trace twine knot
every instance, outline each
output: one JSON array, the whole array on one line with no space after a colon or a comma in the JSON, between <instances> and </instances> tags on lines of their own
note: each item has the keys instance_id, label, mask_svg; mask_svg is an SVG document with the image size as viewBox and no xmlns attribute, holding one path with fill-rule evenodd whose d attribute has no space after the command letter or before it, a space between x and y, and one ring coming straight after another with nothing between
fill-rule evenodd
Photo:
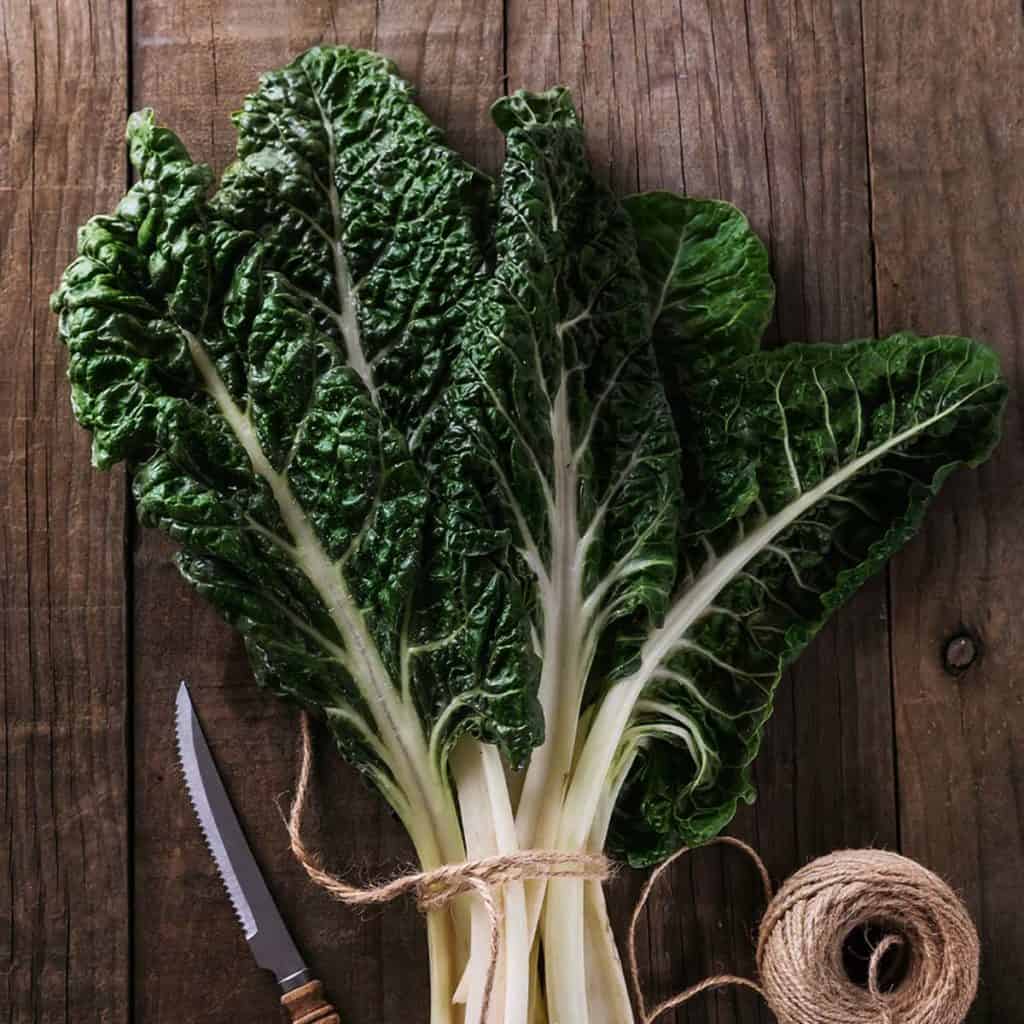
<instances>
[{"instance_id":1,"label":"twine knot","mask_svg":"<svg viewBox=\"0 0 1024 1024\"><path fill-rule=\"evenodd\" d=\"M374 888L378 892L394 884L409 885L415 892L419 908L425 912L441 908L460 895L472 891L480 892L480 885L494 891L510 882L528 879L568 877L605 880L611 873L610 863L603 855L579 854L542 850L524 850L513 854L496 856L449 865L407 876Z\"/></svg>"}]
</instances>

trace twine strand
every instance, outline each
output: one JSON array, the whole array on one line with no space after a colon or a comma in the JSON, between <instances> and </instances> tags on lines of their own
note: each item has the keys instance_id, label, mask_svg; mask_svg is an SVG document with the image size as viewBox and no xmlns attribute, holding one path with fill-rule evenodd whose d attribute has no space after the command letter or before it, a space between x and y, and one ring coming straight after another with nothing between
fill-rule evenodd
<instances>
[{"instance_id":1,"label":"twine strand","mask_svg":"<svg viewBox=\"0 0 1024 1024\"><path fill-rule=\"evenodd\" d=\"M611 875L611 864L603 855L545 850L527 850L508 855L499 855L407 874L386 882L365 887L353 886L323 868L319 855L308 848L302 836L302 824L311 785L313 754L309 714L304 711L301 716L301 741L299 769L293 798L286 821L291 851L312 881L337 900L348 905L384 904L406 896L414 896L420 911L427 912L442 909L459 896L472 891L479 897L489 923L488 961L482 996L480 1019L486 1021L495 986L504 913L495 891L510 882L531 879L575 878L602 881Z\"/></svg>"},{"instance_id":2,"label":"twine strand","mask_svg":"<svg viewBox=\"0 0 1024 1024\"><path fill-rule=\"evenodd\" d=\"M885 955L892 949L904 946L904 940L900 935L893 933L885 935L872 952L869 961L867 977L869 991L873 997L878 998L884 994L879 982L879 975Z\"/></svg>"},{"instance_id":3,"label":"twine strand","mask_svg":"<svg viewBox=\"0 0 1024 1024\"><path fill-rule=\"evenodd\" d=\"M680 1006L706 990L731 985L747 987L764 997L764 993L756 981L742 976L731 974L713 975L694 984L658 1004L648 1012L640 976L636 947L636 933L640 917L658 880L678 859L691 852L692 848L683 847L653 870L642 889L631 916L627 936L627 952L632 992L642 1024L650 1024L670 1009ZM705 846L718 845L731 845L744 851L756 865L763 887L766 904L771 902L773 891L771 880L763 861L752 847L735 837L719 836L709 841Z\"/></svg>"}]
</instances>

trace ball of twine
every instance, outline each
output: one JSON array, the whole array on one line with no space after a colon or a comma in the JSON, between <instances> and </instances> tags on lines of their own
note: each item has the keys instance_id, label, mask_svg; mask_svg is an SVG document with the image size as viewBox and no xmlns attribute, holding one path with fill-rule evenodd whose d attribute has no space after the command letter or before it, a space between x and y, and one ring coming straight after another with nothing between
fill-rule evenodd
<instances>
[{"instance_id":1,"label":"ball of twine","mask_svg":"<svg viewBox=\"0 0 1024 1024\"><path fill-rule=\"evenodd\" d=\"M737 838L722 836L708 844L723 843L743 850L757 866L768 905L758 930L756 980L730 974L709 976L648 1010L641 987L635 945L636 925L656 880L686 848L658 867L648 880L632 917L627 943L632 985L642 1024L651 1024L665 1012L707 991L727 985L741 985L760 992L781 1024L962 1024L977 992L980 949L976 930L962 902L942 879L915 861L894 853L870 849L839 851L817 859L792 875L774 896L766 868L755 851Z\"/></svg>"},{"instance_id":2,"label":"ball of twine","mask_svg":"<svg viewBox=\"0 0 1024 1024\"><path fill-rule=\"evenodd\" d=\"M781 1024L962 1024L977 991L980 949L977 933L962 902L941 878L914 861L894 853L870 849L838 851L811 862L788 879L771 902L760 925L757 958L761 989ZM848 942L858 933L872 935L863 986L852 979L848 967ZM887 958L903 961L900 975L886 981L882 971Z\"/></svg>"}]
</instances>

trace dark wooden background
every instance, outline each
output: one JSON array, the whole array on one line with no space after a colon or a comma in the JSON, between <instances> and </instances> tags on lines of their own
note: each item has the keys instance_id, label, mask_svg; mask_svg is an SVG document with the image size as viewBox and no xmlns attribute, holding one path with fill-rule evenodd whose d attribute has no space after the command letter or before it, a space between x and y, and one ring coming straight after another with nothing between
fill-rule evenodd
<instances>
[{"instance_id":1,"label":"dark wooden background","mask_svg":"<svg viewBox=\"0 0 1024 1024\"><path fill-rule=\"evenodd\" d=\"M296 717L254 690L238 640L178 580L162 537L136 529L124 475L91 470L86 435L74 425L47 297L72 254L77 224L117 202L129 177L121 135L127 111L147 104L181 133L196 155L222 168L234 147L228 117L260 73L320 40L374 47L394 59L455 146L493 171L502 152L486 108L505 89L568 83L583 111L596 167L621 192L661 186L730 199L746 210L770 248L780 293L773 338L831 340L909 329L976 334L1000 349L1014 395L1004 441L991 465L953 480L911 546L838 617L786 680L757 770L760 798L732 827L760 849L777 879L831 848L869 844L904 850L943 874L966 897L984 938L983 985L971 1022L1018 1022L1024 993L1024 640L1018 626L1024 583L1024 458L1020 414L1024 255L1024 18L1019 0L579 0L323 0L1 0L3 47L0 70L0 690L0 1017L15 1022L211 1022L275 1018L275 987L249 960L188 808L173 760L172 699L178 679L188 677L238 807L297 937L352 1024L426 1020L423 934L414 909L395 906L364 917L330 903L304 881L290 857L275 800L292 785ZM660 996L715 969L749 970L758 898L749 867L714 849L678 864L642 931L650 992ZM320 758L317 839L337 867L358 872L398 867L411 852L380 801L324 748ZM722 1024L772 1019L749 993L723 992L695 1002L675 1019ZM639 884L627 875L612 896L620 921Z\"/></svg>"}]
</instances>

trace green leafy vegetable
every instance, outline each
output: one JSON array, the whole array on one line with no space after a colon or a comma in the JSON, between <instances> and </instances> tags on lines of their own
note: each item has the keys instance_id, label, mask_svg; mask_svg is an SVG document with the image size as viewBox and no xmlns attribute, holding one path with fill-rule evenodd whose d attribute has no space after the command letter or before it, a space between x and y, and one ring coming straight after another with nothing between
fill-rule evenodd
<instances>
[{"instance_id":1,"label":"green leafy vegetable","mask_svg":"<svg viewBox=\"0 0 1024 1024\"><path fill-rule=\"evenodd\" d=\"M629 222L617 201L592 178L583 153L582 138L567 92L560 90L538 96L517 95L494 106L494 118L508 138L495 230L496 271L478 306L448 399L447 420L460 424L459 442L469 451L477 485L468 514L509 524L532 601L531 625L543 664L540 691L549 740L534 756L525 780L517 822L521 842L547 848L556 843L559 791L549 781L569 774L586 683L604 631L615 621L639 612L654 620L663 614L675 572L675 547L680 497L678 444L649 339L647 303ZM537 915L543 888L534 884L532 914Z\"/></svg>"},{"instance_id":2,"label":"green leafy vegetable","mask_svg":"<svg viewBox=\"0 0 1024 1024\"><path fill-rule=\"evenodd\" d=\"M508 153L496 187L447 149L385 60L363 51L318 47L265 78L237 116L238 157L219 184L149 112L133 115L127 135L138 180L113 215L90 220L55 298L77 419L93 432L96 465L130 464L140 519L177 539L181 572L242 633L259 683L323 715L344 755L378 786L408 829L424 867L529 848L606 849L639 866L716 834L753 793L749 774L781 673L841 603L909 538L948 473L983 460L996 442L1005 391L993 353L968 338L897 335L883 341L759 348L775 297L766 251L741 213L725 203L654 192L619 201L593 177L568 93L516 94L494 105ZM488 1022L622 1024L633 1019L599 884L567 878L505 885L497 981ZM429 915L433 1024L479 1020L490 957L487 915L460 902L453 913ZM528 763L519 792L504 771ZM536 978L539 936L544 948L545 986Z\"/></svg>"},{"instance_id":3,"label":"green leafy vegetable","mask_svg":"<svg viewBox=\"0 0 1024 1024\"><path fill-rule=\"evenodd\" d=\"M704 842L730 820L738 798L752 799L746 768L754 755L781 668L798 656L827 618L913 534L931 498L955 464L976 464L994 446L1003 394L993 353L959 337L918 338L904 333L880 342L856 342L840 346L794 345L744 358L687 391L690 456L700 472L700 503L692 505L683 534L678 598L663 624L644 639L649 667L632 743L640 758L616 807L613 842L634 864L652 863L680 845ZM668 725L685 720L690 742L682 746Z\"/></svg>"},{"instance_id":4,"label":"green leafy vegetable","mask_svg":"<svg viewBox=\"0 0 1024 1024\"><path fill-rule=\"evenodd\" d=\"M243 634L258 682L323 713L345 755L375 782L402 819L426 868L463 859L466 850L448 776L447 753L464 731L498 744L513 763L523 762L540 730L532 695L535 675L514 582L504 565L503 532L486 526L455 530L409 451L416 428L441 389L482 260L476 234L478 175L445 148L382 59L354 51L321 49L267 78L239 116L240 158L211 199L212 174L146 112L132 116L127 133L138 180L112 217L96 217L80 232L79 253L55 297L78 420L93 431L96 464L131 461L140 521L163 529L183 546L177 561L184 576ZM448 939L444 914L432 919L437 1020L446 1020L465 935Z\"/></svg>"}]
</instances>

